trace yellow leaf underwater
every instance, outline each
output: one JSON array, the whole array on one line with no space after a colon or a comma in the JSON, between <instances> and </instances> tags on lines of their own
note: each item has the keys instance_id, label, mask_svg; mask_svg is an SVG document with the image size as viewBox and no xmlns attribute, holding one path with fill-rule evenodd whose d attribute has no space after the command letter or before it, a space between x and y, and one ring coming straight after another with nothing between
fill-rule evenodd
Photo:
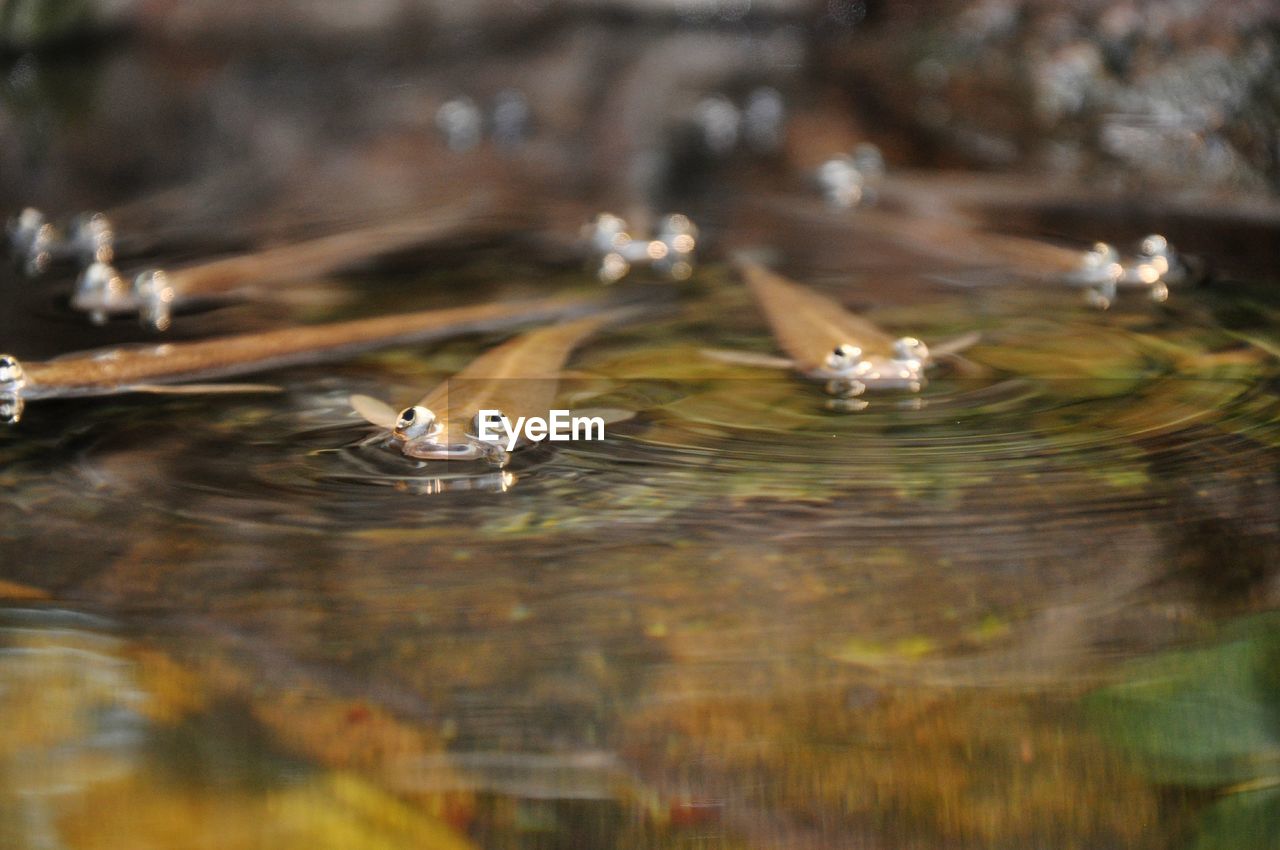
<instances>
[{"instance_id":1,"label":"yellow leaf underwater","mask_svg":"<svg viewBox=\"0 0 1280 850\"><path fill-rule=\"evenodd\" d=\"M337 772L311 777L291 787L275 788L260 794L172 783L153 783L138 778L96 786L59 820L59 832L66 847L76 850L261 850L472 850L475 846L448 826L350 773Z\"/></svg>"}]
</instances>

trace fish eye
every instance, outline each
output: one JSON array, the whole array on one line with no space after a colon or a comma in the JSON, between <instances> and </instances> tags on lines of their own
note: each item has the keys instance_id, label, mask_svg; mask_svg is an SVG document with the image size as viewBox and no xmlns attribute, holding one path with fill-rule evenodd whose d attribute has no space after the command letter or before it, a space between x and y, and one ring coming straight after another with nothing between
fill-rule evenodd
<instances>
[{"instance_id":1,"label":"fish eye","mask_svg":"<svg viewBox=\"0 0 1280 850\"><path fill-rule=\"evenodd\" d=\"M394 432L396 436L406 439L415 439L424 435L434 426L436 419L435 414L427 408L420 406L408 407L400 413L395 425Z\"/></svg>"},{"instance_id":2,"label":"fish eye","mask_svg":"<svg viewBox=\"0 0 1280 850\"><path fill-rule=\"evenodd\" d=\"M15 356L4 354L0 354L0 384L16 383L22 380L24 374L22 366Z\"/></svg>"},{"instance_id":3,"label":"fish eye","mask_svg":"<svg viewBox=\"0 0 1280 850\"><path fill-rule=\"evenodd\" d=\"M834 370L844 370L856 363L862 357L862 351L859 347L847 343L843 343L836 346L827 357L827 367Z\"/></svg>"},{"instance_id":4,"label":"fish eye","mask_svg":"<svg viewBox=\"0 0 1280 850\"><path fill-rule=\"evenodd\" d=\"M1141 250L1144 255L1149 256L1155 256L1166 255L1170 253L1170 248L1167 239L1161 235L1157 234L1151 234L1143 239L1141 245Z\"/></svg>"},{"instance_id":5,"label":"fish eye","mask_svg":"<svg viewBox=\"0 0 1280 850\"><path fill-rule=\"evenodd\" d=\"M478 439L480 438L482 424L487 424L489 433L500 433L502 429L502 421L507 417L500 411L493 411L486 421L482 421L481 413L477 412L472 418L470 434Z\"/></svg>"},{"instance_id":6,"label":"fish eye","mask_svg":"<svg viewBox=\"0 0 1280 850\"><path fill-rule=\"evenodd\" d=\"M894 342L893 347L895 358L899 360L914 360L925 364L929 358L929 352L927 346L921 340L911 337L902 337Z\"/></svg>"}]
</instances>

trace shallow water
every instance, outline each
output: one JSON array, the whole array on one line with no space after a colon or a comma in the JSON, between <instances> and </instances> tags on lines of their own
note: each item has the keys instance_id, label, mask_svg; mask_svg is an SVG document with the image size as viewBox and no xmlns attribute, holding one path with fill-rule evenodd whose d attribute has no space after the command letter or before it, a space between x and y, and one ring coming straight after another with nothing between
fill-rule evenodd
<instances>
[{"instance_id":1,"label":"shallow water","mask_svg":"<svg viewBox=\"0 0 1280 850\"><path fill-rule=\"evenodd\" d=\"M1159 846L1195 830L1198 797L1161 816L1167 793L1080 708L1080 697L1124 675L1124 661L1213 635L1216 622L1268 603L1275 552L1277 400L1270 328L1224 328L1213 312L1232 292L1184 292L1175 313L1139 307L1097 314L1066 295L1013 285L974 290L922 285L870 314L887 327L937 340L977 325L983 334L965 374L941 374L916 398L875 397L864 411L832 412L818 385L704 358L702 347L772 350L758 317L730 272L713 264L652 319L604 334L574 359L577 380L638 416L611 428L604 442L533 448L504 470L419 463L372 444L344 401L351 391L412 400L490 342L475 338L270 375L287 393L260 397L121 399L31 406L20 425L0 434L8 522L3 540L5 577L36 598L8 603L2 679L17 716L55 703L58 712L6 726L3 783L9 846L137 847L526 846ZM857 274L820 284L829 292L857 291Z\"/></svg>"},{"instance_id":2,"label":"shallow water","mask_svg":"<svg viewBox=\"0 0 1280 850\"><path fill-rule=\"evenodd\" d=\"M420 463L375 444L346 401L355 391L407 405L503 336L472 337L263 375L281 394L35 402L0 439L0 845L7 848L836 847L1263 847L1276 830L1275 619L1280 505L1280 299L1265 274L1275 226L1214 260L1229 270L1206 287L1177 290L1166 307L1126 298L1105 314L1010 269L966 266L857 234L857 213L825 212L796 187L785 205L763 190L746 214L715 193L690 199L713 244L692 280L677 286L638 275L618 286L651 312L601 334L575 354L565 390L636 414L599 441L523 450L507 469ZM705 348L777 354L763 321L724 256L768 237L782 270L900 333L939 341L977 330L981 341L916 396L879 396L838 411L816 383L706 357ZM179 336L597 287L591 274L502 245L412 271L374 272L307 308L243 306L182 317ZM87 330L56 294L66 278L35 286L5 271L5 345L29 358L147 337L128 323ZM1081 241L1154 227L1123 205L1063 213L1052 198L1015 216L990 213L995 227ZM1174 223L1203 252L1232 227L1208 213ZM733 173L747 199L767 178ZM178 242L161 259L200 255L200 246Z\"/></svg>"}]
</instances>

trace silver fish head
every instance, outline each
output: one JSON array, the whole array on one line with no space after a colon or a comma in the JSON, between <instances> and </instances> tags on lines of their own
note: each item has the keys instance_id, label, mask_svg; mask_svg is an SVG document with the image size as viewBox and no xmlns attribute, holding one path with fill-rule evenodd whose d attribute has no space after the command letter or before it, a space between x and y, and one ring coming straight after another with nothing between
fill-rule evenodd
<instances>
[{"instance_id":1,"label":"silver fish head","mask_svg":"<svg viewBox=\"0 0 1280 850\"><path fill-rule=\"evenodd\" d=\"M68 245L84 263L95 262L109 263L113 261L115 236L113 227L106 215L100 212L90 212L79 215L73 220L68 233Z\"/></svg>"},{"instance_id":2,"label":"silver fish head","mask_svg":"<svg viewBox=\"0 0 1280 850\"><path fill-rule=\"evenodd\" d=\"M0 354L0 389L15 390L21 387L25 382L25 372L20 361L12 355L6 354Z\"/></svg>"},{"instance_id":3,"label":"silver fish head","mask_svg":"<svg viewBox=\"0 0 1280 850\"><path fill-rule=\"evenodd\" d=\"M1191 275L1190 268L1162 235L1152 234L1142 240L1138 259L1129 276L1135 278L1138 283L1147 287L1150 298L1158 303L1167 300L1169 295L1169 284L1180 284L1188 280Z\"/></svg>"},{"instance_id":4,"label":"silver fish head","mask_svg":"<svg viewBox=\"0 0 1280 850\"><path fill-rule=\"evenodd\" d=\"M862 358L862 349L854 344L843 343L836 346L827 356L824 365L831 373L842 374L854 369Z\"/></svg>"},{"instance_id":5,"label":"silver fish head","mask_svg":"<svg viewBox=\"0 0 1280 850\"><path fill-rule=\"evenodd\" d=\"M932 362L929 350L925 343L915 337L901 337L893 342L893 361L902 362L914 361L926 367Z\"/></svg>"},{"instance_id":6,"label":"silver fish head","mask_svg":"<svg viewBox=\"0 0 1280 850\"><path fill-rule=\"evenodd\" d=\"M902 337L893 342L891 356L865 355L859 347L847 343L836 346L827 357L823 368L817 371L814 376L828 381L828 392L843 397L860 395L867 390L904 390L917 393L926 384L925 371L933 362L927 347L922 341L913 337Z\"/></svg>"},{"instance_id":7,"label":"silver fish head","mask_svg":"<svg viewBox=\"0 0 1280 850\"><path fill-rule=\"evenodd\" d=\"M489 460L499 465L505 464L506 453L497 445L480 441L471 434L450 434L452 430L447 421L442 421L427 407L415 406L402 410L392 431L392 437L399 443L404 454L422 460Z\"/></svg>"},{"instance_id":8,"label":"silver fish head","mask_svg":"<svg viewBox=\"0 0 1280 850\"><path fill-rule=\"evenodd\" d=\"M25 273L32 277L42 274L47 268L52 258L52 253L60 238L60 234L45 218L44 214L38 209L29 207L23 210L19 216L9 222L8 229L10 245L13 255L23 263Z\"/></svg>"},{"instance_id":9,"label":"silver fish head","mask_svg":"<svg viewBox=\"0 0 1280 850\"><path fill-rule=\"evenodd\" d=\"M167 331L172 323L172 314L176 293L165 272L160 269L149 269L136 276L133 285L133 292L137 302L140 320L144 327L156 331Z\"/></svg>"},{"instance_id":10,"label":"silver fish head","mask_svg":"<svg viewBox=\"0 0 1280 850\"><path fill-rule=\"evenodd\" d=\"M423 406L418 405L404 409L399 415L393 429L393 436L402 442L417 439L428 436L433 436L441 430L441 425L437 422L437 418L433 411Z\"/></svg>"},{"instance_id":11,"label":"silver fish head","mask_svg":"<svg viewBox=\"0 0 1280 850\"><path fill-rule=\"evenodd\" d=\"M131 289L114 267L107 263L93 262L78 277L71 300L72 309L87 313L94 324L104 324L112 313L130 310L136 305Z\"/></svg>"}]
</instances>

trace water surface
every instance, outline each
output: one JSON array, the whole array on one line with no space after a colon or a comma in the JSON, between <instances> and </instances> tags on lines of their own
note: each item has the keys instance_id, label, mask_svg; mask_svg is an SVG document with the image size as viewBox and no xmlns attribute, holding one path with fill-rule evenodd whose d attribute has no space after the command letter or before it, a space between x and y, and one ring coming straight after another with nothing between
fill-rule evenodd
<instances>
[{"instance_id":1,"label":"water surface","mask_svg":"<svg viewBox=\"0 0 1280 850\"><path fill-rule=\"evenodd\" d=\"M913 266L805 274L833 259L810 252L783 265L894 331L933 340L980 330L965 370L940 373L919 397L874 397L863 411L835 411L816 384L703 357L705 347L773 353L763 322L729 268L711 262L683 289L658 289L653 315L602 334L574 357L575 380L637 415L599 442L535 447L503 470L418 463L375 445L344 400L353 391L408 403L500 337L468 338L265 376L287 392L269 396L111 399L34 405L0 440L6 512L0 686L9 720L0 736L0 800L6 845L20 848L778 846L1166 846L1195 837L1214 795L1177 778L1156 778L1081 701L1135 675L1134 660L1214 641L1220 624L1273 603L1277 494L1276 301L1243 283L1177 293L1169 310L1133 303L1099 314L1068 293L999 278L961 287ZM385 304L442 303L448 276L433 275L365 285L365 313ZM587 275L543 275L536 288L591 287ZM489 298L529 290L524 284L486 289Z\"/></svg>"}]
</instances>

